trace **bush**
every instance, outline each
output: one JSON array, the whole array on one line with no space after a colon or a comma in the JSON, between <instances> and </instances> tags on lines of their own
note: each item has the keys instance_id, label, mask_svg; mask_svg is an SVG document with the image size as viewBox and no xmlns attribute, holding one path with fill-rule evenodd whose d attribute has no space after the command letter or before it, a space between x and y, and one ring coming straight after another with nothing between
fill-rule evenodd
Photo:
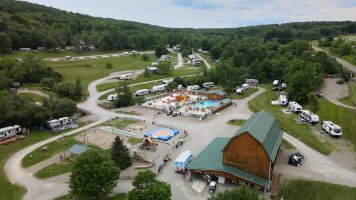
<instances>
[{"instance_id":1,"label":"bush","mask_svg":"<svg viewBox=\"0 0 356 200\"><path fill-rule=\"evenodd\" d=\"M148 61L149 60L149 56L147 54L143 54L142 57L143 62L144 61Z\"/></svg>"},{"instance_id":2,"label":"bush","mask_svg":"<svg viewBox=\"0 0 356 200\"><path fill-rule=\"evenodd\" d=\"M111 69L113 66L111 62L106 62L105 65L108 69Z\"/></svg>"}]
</instances>

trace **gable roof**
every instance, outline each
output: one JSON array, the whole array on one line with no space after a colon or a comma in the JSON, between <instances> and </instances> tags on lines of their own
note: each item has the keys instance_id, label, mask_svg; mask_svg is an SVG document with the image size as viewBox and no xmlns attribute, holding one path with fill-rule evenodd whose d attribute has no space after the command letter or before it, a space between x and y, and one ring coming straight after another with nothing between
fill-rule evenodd
<instances>
[{"instance_id":1,"label":"gable roof","mask_svg":"<svg viewBox=\"0 0 356 200\"><path fill-rule=\"evenodd\" d=\"M263 186L269 188L270 186L270 181L260 177L253 175L249 173L232 167L227 165L224 165L223 160L223 154L222 149L227 145L231 138L223 137L216 138L203 150L191 161L187 167L189 169L199 170L203 170L222 171L255 183Z\"/></svg>"},{"instance_id":2,"label":"gable roof","mask_svg":"<svg viewBox=\"0 0 356 200\"><path fill-rule=\"evenodd\" d=\"M230 140L234 138L239 136L244 133L248 133L252 136L259 142L262 144L270 160L274 161L280 145L282 140L283 132L280 128L275 118L265 111L261 110L260 112L256 113L249 118L245 123L234 135Z\"/></svg>"}]
</instances>

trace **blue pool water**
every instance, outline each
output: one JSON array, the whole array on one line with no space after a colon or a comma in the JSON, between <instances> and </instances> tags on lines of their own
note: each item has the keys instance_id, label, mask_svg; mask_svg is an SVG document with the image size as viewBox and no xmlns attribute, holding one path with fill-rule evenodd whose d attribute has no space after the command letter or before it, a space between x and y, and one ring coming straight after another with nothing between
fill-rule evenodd
<instances>
[{"instance_id":1,"label":"blue pool water","mask_svg":"<svg viewBox=\"0 0 356 200\"><path fill-rule=\"evenodd\" d=\"M209 100L211 101L201 101L194 104L192 106L193 109L197 108L201 108L199 109L204 108L210 107L217 101L213 100Z\"/></svg>"}]
</instances>

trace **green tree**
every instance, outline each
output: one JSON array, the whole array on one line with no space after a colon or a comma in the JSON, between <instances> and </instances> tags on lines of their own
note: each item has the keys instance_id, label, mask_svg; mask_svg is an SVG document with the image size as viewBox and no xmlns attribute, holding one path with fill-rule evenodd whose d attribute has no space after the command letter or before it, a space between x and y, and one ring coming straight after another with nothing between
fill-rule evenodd
<instances>
[{"instance_id":1,"label":"green tree","mask_svg":"<svg viewBox=\"0 0 356 200\"><path fill-rule=\"evenodd\" d=\"M117 88L118 98L114 103L117 108L121 107L125 107L129 106L134 105L135 101L134 101L132 93L130 91L126 82L124 82Z\"/></svg>"},{"instance_id":2,"label":"green tree","mask_svg":"<svg viewBox=\"0 0 356 200\"><path fill-rule=\"evenodd\" d=\"M78 156L74 162L70 179L69 183L70 193L83 197L87 199L97 199L102 198L109 194L116 185L120 174L120 170L113 161L102 155L100 155L98 151L90 150L85 152Z\"/></svg>"},{"instance_id":3,"label":"green tree","mask_svg":"<svg viewBox=\"0 0 356 200\"><path fill-rule=\"evenodd\" d=\"M51 97L49 98L44 100L43 106L47 109L52 119L71 116L77 112L78 110L74 101L67 98L55 98Z\"/></svg>"},{"instance_id":4,"label":"green tree","mask_svg":"<svg viewBox=\"0 0 356 200\"><path fill-rule=\"evenodd\" d=\"M41 82L42 87L49 88L51 91L56 83L55 79L51 78L42 78L40 84Z\"/></svg>"},{"instance_id":5,"label":"green tree","mask_svg":"<svg viewBox=\"0 0 356 200\"><path fill-rule=\"evenodd\" d=\"M245 185L243 183L243 185L239 187L232 190L225 190L224 192L220 192L215 195L207 199L210 200L258 200L258 192L257 188L250 189Z\"/></svg>"},{"instance_id":6,"label":"green tree","mask_svg":"<svg viewBox=\"0 0 356 200\"><path fill-rule=\"evenodd\" d=\"M220 47L222 46L216 45L210 49L210 54L211 58L215 60L219 59L223 51L224 50Z\"/></svg>"},{"instance_id":7,"label":"green tree","mask_svg":"<svg viewBox=\"0 0 356 200\"><path fill-rule=\"evenodd\" d=\"M5 33L0 32L0 54L5 54L11 52L11 50L12 46L10 37Z\"/></svg>"},{"instance_id":8,"label":"green tree","mask_svg":"<svg viewBox=\"0 0 356 200\"><path fill-rule=\"evenodd\" d=\"M316 112L320 109L320 105L318 99L318 98L315 94L311 93L309 93L307 97L308 97L308 101L310 106L310 110L315 113Z\"/></svg>"},{"instance_id":9,"label":"green tree","mask_svg":"<svg viewBox=\"0 0 356 200\"><path fill-rule=\"evenodd\" d=\"M110 63L109 61L105 63L105 65L108 69L112 69L113 66L111 62Z\"/></svg>"},{"instance_id":10,"label":"green tree","mask_svg":"<svg viewBox=\"0 0 356 200\"><path fill-rule=\"evenodd\" d=\"M76 79L73 91L74 91L74 100L80 100L82 98L83 94L83 92L81 82L81 77L79 76L77 77L76 78Z\"/></svg>"},{"instance_id":11,"label":"green tree","mask_svg":"<svg viewBox=\"0 0 356 200\"><path fill-rule=\"evenodd\" d=\"M169 54L168 53L168 49L163 45L157 45L155 49L155 54L157 58L158 56L158 58L162 56L163 55Z\"/></svg>"},{"instance_id":12,"label":"green tree","mask_svg":"<svg viewBox=\"0 0 356 200\"><path fill-rule=\"evenodd\" d=\"M147 54L143 54L142 57L143 62L144 61L148 61L149 60L149 56Z\"/></svg>"},{"instance_id":13,"label":"green tree","mask_svg":"<svg viewBox=\"0 0 356 200\"><path fill-rule=\"evenodd\" d=\"M174 69L172 65L171 61L165 60L167 61L163 61L159 62L158 67L157 67L160 74L166 75L171 74Z\"/></svg>"},{"instance_id":14,"label":"green tree","mask_svg":"<svg viewBox=\"0 0 356 200\"><path fill-rule=\"evenodd\" d=\"M147 69L145 69L144 72L144 76L146 77L150 77L151 74L149 70Z\"/></svg>"},{"instance_id":15,"label":"green tree","mask_svg":"<svg viewBox=\"0 0 356 200\"><path fill-rule=\"evenodd\" d=\"M145 171L140 171L136 176L132 184L135 188L129 192L128 196L128 200L168 200L170 199L172 195L170 185L164 182L159 181L155 179L155 174L151 171L147 170Z\"/></svg>"},{"instance_id":16,"label":"green tree","mask_svg":"<svg viewBox=\"0 0 356 200\"><path fill-rule=\"evenodd\" d=\"M120 169L123 170L127 168L132 165L132 163L130 154L129 150L126 145L125 146L119 136L117 136L114 141L112 147L112 153L111 158Z\"/></svg>"}]
</instances>

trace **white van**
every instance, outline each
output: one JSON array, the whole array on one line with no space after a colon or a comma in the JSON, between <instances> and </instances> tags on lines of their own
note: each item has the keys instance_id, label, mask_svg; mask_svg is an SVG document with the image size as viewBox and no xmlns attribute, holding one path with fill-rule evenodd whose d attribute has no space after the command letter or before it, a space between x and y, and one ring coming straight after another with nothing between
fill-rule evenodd
<instances>
[{"instance_id":1,"label":"white van","mask_svg":"<svg viewBox=\"0 0 356 200\"><path fill-rule=\"evenodd\" d=\"M294 101L290 101L288 105L289 109L296 113L299 112L303 111L302 110L302 106L298 104L298 103Z\"/></svg>"},{"instance_id":2,"label":"white van","mask_svg":"<svg viewBox=\"0 0 356 200\"><path fill-rule=\"evenodd\" d=\"M187 90L189 91L198 90L200 89L200 86L198 85L190 85L192 86L187 86Z\"/></svg>"},{"instance_id":3,"label":"white van","mask_svg":"<svg viewBox=\"0 0 356 200\"><path fill-rule=\"evenodd\" d=\"M109 95L107 98L108 101L113 101L117 99L118 99L118 94L111 94L113 95Z\"/></svg>"},{"instance_id":4,"label":"white van","mask_svg":"<svg viewBox=\"0 0 356 200\"><path fill-rule=\"evenodd\" d=\"M287 106L286 105L288 104L288 100L286 95L284 94L280 94L278 100L279 101L279 105Z\"/></svg>"},{"instance_id":5,"label":"white van","mask_svg":"<svg viewBox=\"0 0 356 200\"><path fill-rule=\"evenodd\" d=\"M315 114L308 110L302 110L301 114L300 116L304 119L310 123L318 123L319 121L319 116Z\"/></svg>"},{"instance_id":6,"label":"white van","mask_svg":"<svg viewBox=\"0 0 356 200\"><path fill-rule=\"evenodd\" d=\"M216 85L212 82L205 82L207 83L203 83L203 87L206 88L210 89L211 88L215 86Z\"/></svg>"},{"instance_id":7,"label":"white van","mask_svg":"<svg viewBox=\"0 0 356 200\"><path fill-rule=\"evenodd\" d=\"M136 96L143 96L149 94L149 89L140 89L142 90L137 90L135 93Z\"/></svg>"},{"instance_id":8,"label":"white van","mask_svg":"<svg viewBox=\"0 0 356 200\"><path fill-rule=\"evenodd\" d=\"M339 126L330 121L323 121L321 127L322 125L322 129L324 130L332 136L342 136L342 128Z\"/></svg>"},{"instance_id":9,"label":"white van","mask_svg":"<svg viewBox=\"0 0 356 200\"><path fill-rule=\"evenodd\" d=\"M165 89L165 85L156 85L158 86L153 86L151 90L151 92L158 92L166 90Z\"/></svg>"}]
</instances>

